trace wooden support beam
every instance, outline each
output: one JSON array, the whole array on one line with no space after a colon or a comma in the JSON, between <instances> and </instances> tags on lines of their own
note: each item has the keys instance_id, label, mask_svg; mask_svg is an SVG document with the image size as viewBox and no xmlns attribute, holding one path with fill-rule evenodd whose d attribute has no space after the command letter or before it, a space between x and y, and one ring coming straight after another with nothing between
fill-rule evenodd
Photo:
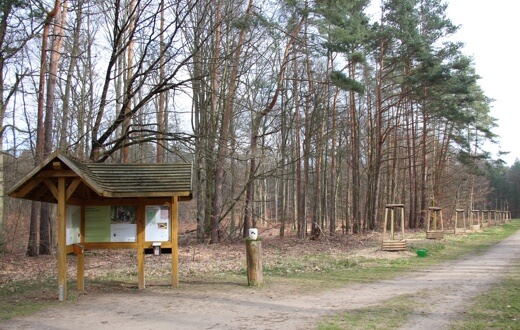
<instances>
[{"instance_id":1,"label":"wooden support beam","mask_svg":"<svg viewBox=\"0 0 520 330\"><path fill-rule=\"evenodd\" d=\"M78 174L71 170L43 170L35 177L42 178L48 178L67 177L76 177L79 175Z\"/></svg>"},{"instance_id":2,"label":"wooden support beam","mask_svg":"<svg viewBox=\"0 0 520 330\"><path fill-rule=\"evenodd\" d=\"M390 218L390 226L391 238L393 241L395 237L394 230L395 214L395 210L393 209L391 209Z\"/></svg>"},{"instance_id":3,"label":"wooden support beam","mask_svg":"<svg viewBox=\"0 0 520 330\"><path fill-rule=\"evenodd\" d=\"M70 200L69 199L72 195L78 186L81 182L81 179L79 178L77 178L73 180L67 189L66 196L66 200Z\"/></svg>"},{"instance_id":4,"label":"wooden support beam","mask_svg":"<svg viewBox=\"0 0 520 330\"><path fill-rule=\"evenodd\" d=\"M84 271L85 267L84 260L84 248L82 245L78 244L74 244L73 247L74 254L76 255L77 259L77 290L80 291L84 291Z\"/></svg>"},{"instance_id":5,"label":"wooden support beam","mask_svg":"<svg viewBox=\"0 0 520 330\"><path fill-rule=\"evenodd\" d=\"M12 194L11 197L19 198L23 198L29 193L38 185L44 180L42 179L35 179L30 181L29 181L20 191Z\"/></svg>"},{"instance_id":6,"label":"wooden support beam","mask_svg":"<svg viewBox=\"0 0 520 330\"><path fill-rule=\"evenodd\" d=\"M401 207L401 235L402 233L401 239L404 240L405 238L405 228L404 211L404 207Z\"/></svg>"},{"instance_id":7,"label":"wooden support beam","mask_svg":"<svg viewBox=\"0 0 520 330\"><path fill-rule=\"evenodd\" d=\"M145 289L145 253L144 249L145 237L145 204L140 204L137 208L137 230L138 260L138 289Z\"/></svg>"},{"instance_id":8,"label":"wooden support beam","mask_svg":"<svg viewBox=\"0 0 520 330\"><path fill-rule=\"evenodd\" d=\"M177 288L179 285L179 279L178 256L178 252L179 254L178 247L178 197L174 195L171 199L170 218L171 216L171 228L170 237L172 248L172 256L171 254L172 262L172 268L171 272L172 276L172 287Z\"/></svg>"},{"instance_id":9,"label":"wooden support beam","mask_svg":"<svg viewBox=\"0 0 520 330\"><path fill-rule=\"evenodd\" d=\"M65 184L65 178L59 178L58 181L58 250L58 280L59 300L64 302L67 298L67 274L66 251L66 204L65 197L66 193Z\"/></svg>"},{"instance_id":10,"label":"wooden support beam","mask_svg":"<svg viewBox=\"0 0 520 330\"><path fill-rule=\"evenodd\" d=\"M47 186L55 198L58 199L58 189L53 182L49 179L45 179L44 182ZM66 179L62 178L60 178L64 180Z\"/></svg>"},{"instance_id":11,"label":"wooden support beam","mask_svg":"<svg viewBox=\"0 0 520 330\"><path fill-rule=\"evenodd\" d=\"M383 230L382 240L384 241L386 238L386 234L387 226L388 216L389 208L385 208L385 214Z\"/></svg>"},{"instance_id":12,"label":"wooden support beam","mask_svg":"<svg viewBox=\"0 0 520 330\"><path fill-rule=\"evenodd\" d=\"M61 168L61 162L57 161L53 162L52 163L53 169L56 170L61 170L62 166Z\"/></svg>"}]
</instances>

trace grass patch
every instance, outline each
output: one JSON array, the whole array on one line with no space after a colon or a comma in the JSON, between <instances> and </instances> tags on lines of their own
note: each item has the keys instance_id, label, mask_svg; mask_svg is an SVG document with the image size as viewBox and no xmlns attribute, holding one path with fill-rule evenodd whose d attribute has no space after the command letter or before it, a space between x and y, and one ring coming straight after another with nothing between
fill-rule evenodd
<instances>
[{"instance_id":1,"label":"grass patch","mask_svg":"<svg viewBox=\"0 0 520 330\"><path fill-rule=\"evenodd\" d=\"M362 329L395 329L400 327L405 324L408 317L414 313L414 308L417 307L412 297L405 296L402 296L392 299L381 305L354 310L344 313L325 317L318 325L317 330Z\"/></svg>"},{"instance_id":2,"label":"grass patch","mask_svg":"<svg viewBox=\"0 0 520 330\"><path fill-rule=\"evenodd\" d=\"M518 285L520 282L520 263L516 263L513 272L507 275L504 280L496 284L488 291L477 296L472 307L464 320L458 321L451 328L456 330L463 329L520 329L520 288Z\"/></svg>"},{"instance_id":3,"label":"grass patch","mask_svg":"<svg viewBox=\"0 0 520 330\"><path fill-rule=\"evenodd\" d=\"M57 296L57 291L55 279L48 279L43 281L23 281L13 282L0 287L0 320L6 320L15 317L28 315L35 312L51 306L59 304L56 298ZM69 297L72 301L73 296Z\"/></svg>"}]
</instances>

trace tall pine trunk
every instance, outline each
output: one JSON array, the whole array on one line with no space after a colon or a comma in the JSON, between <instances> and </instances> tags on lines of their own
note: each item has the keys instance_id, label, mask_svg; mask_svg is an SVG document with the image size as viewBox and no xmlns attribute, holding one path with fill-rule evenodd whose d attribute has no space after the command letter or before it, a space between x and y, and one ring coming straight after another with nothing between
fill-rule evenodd
<instances>
[{"instance_id":1,"label":"tall pine trunk","mask_svg":"<svg viewBox=\"0 0 520 330\"><path fill-rule=\"evenodd\" d=\"M37 114L37 135L36 150L35 165L37 165L45 158L46 136L46 129L51 131L53 127L45 127L45 111L44 107L45 103L45 77L47 73L47 57L49 38L49 34L52 23L59 10L60 1L56 0L53 8L47 15L43 26L40 65L38 91ZM39 204L33 201L31 206L30 227L30 231L27 252L28 256L34 256L38 254L38 234L32 231L38 231L38 215L37 209ZM47 234L50 226L49 219L40 220L40 235L43 231L44 239L50 239L50 234ZM43 253L47 253L46 248L50 246L50 240L39 245L44 247Z\"/></svg>"}]
</instances>

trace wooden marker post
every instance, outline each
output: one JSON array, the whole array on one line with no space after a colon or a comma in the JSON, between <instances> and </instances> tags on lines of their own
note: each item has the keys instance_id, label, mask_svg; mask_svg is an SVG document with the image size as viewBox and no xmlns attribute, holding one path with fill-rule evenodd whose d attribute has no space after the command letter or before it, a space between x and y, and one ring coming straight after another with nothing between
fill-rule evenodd
<instances>
[{"instance_id":1,"label":"wooden marker post","mask_svg":"<svg viewBox=\"0 0 520 330\"><path fill-rule=\"evenodd\" d=\"M263 285L263 280L261 244L261 240L246 239L246 248L247 270L247 277L249 286L259 286Z\"/></svg>"}]
</instances>

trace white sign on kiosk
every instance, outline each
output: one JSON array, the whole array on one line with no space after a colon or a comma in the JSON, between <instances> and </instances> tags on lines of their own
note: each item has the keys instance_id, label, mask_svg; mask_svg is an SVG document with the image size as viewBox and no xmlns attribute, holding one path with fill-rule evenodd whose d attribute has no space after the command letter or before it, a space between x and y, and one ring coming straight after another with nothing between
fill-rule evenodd
<instances>
[{"instance_id":1,"label":"white sign on kiosk","mask_svg":"<svg viewBox=\"0 0 520 330\"><path fill-rule=\"evenodd\" d=\"M66 245L75 244L80 243L81 239L80 231L81 221L81 207L74 205L68 205L66 211Z\"/></svg>"},{"instance_id":2,"label":"white sign on kiosk","mask_svg":"<svg viewBox=\"0 0 520 330\"><path fill-rule=\"evenodd\" d=\"M145 229L145 241L150 242L164 242L170 240L170 210L169 206L146 206L145 212L146 216Z\"/></svg>"},{"instance_id":3,"label":"white sign on kiosk","mask_svg":"<svg viewBox=\"0 0 520 330\"><path fill-rule=\"evenodd\" d=\"M110 228L111 236L111 242L136 242L137 238L137 233L136 216L137 208L134 206L111 206L111 224Z\"/></svg>"}]
</instances>

